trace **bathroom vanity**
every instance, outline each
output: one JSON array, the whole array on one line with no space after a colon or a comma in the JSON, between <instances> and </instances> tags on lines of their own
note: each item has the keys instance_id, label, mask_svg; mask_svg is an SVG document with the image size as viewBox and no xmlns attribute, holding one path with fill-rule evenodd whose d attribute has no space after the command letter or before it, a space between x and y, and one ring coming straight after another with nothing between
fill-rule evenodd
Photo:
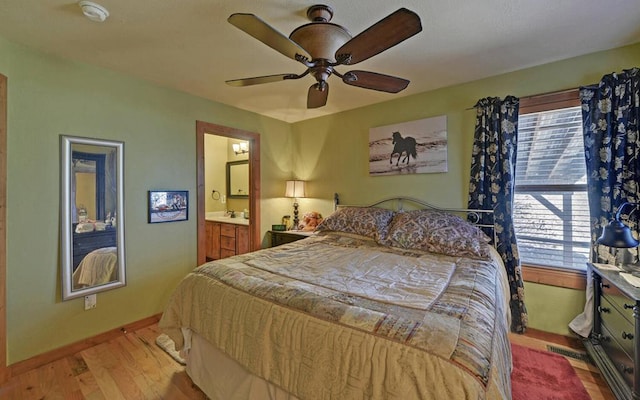
<instances>
[{"instance_id":1,"label":"bathroom vanity","mask_svg":"<svg viewBox=\"0 0 640 400\"><path fill-rule=\"evenodd\" d=\"M249 223L248 219L241 218L233 218L222 216L214 216L208 215L205 222L206 238L206 255L207 261L230 257L239 254L250 252Z\"/></svg>"}]
</instances>

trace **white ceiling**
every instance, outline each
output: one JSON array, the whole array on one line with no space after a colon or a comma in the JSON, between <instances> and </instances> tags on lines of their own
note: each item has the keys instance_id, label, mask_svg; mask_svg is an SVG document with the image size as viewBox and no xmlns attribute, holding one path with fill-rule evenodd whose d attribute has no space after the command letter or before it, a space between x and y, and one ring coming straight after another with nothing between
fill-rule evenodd
<instances>
[{"instance_id":1,"label":"white ceiling","mask_svg":"<svg viewBox=\"0 0 640 400\"><path fill-rule=\"evenodd\" d=\"M231 13L254 13L287 37L294 28L306 23L306 9L318 1L304 0L98 0L111 14L103 24L85 19L74 0L0 0L0 35L10 40L48 53L117 71L202 97L289 122L294 122L447 86L628 44L640 42L640 0L406 0L399 2L384 0L335 0L327 2L334 10L333 22L343 26L355 35L399 8L405 7L417 13L422 21L423 31L399 45L353 67L337 67L343 73L350 69L367 70L405 78L411 81L408 88L398 94L389 94L345 85L337 76L329 78L330 92L326 107L312 110L306 109L307 88L316 81L312 77L240 88L226 85L224 80L283 73L303 73L305 67L275 51L225 21Z\"/></svg>"}]
</instances>

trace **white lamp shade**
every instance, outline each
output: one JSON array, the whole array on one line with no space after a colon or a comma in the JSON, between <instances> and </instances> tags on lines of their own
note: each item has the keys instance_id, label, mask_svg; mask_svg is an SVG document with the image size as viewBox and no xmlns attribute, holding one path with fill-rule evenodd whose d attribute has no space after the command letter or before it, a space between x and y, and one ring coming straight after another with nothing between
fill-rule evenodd
<instances>
[{"instance_id":1,"label":"white lamp shade","mask_svg":"<svg viewBox=\"0 0 640 400\"><path fill-rule=\"evenodd\" d=\"M306 197L306 186L305 181L299 180L290 180L286 182L285 197L296 198L302 198Z\"/></svg>"}]
</instances>

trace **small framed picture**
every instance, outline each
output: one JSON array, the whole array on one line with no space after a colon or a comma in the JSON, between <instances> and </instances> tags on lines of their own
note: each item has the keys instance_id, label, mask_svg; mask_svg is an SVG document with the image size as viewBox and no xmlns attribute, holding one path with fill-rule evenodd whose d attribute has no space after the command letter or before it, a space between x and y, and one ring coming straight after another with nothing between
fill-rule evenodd
<instances>
[{"instance_id":1,"label":"small framed picture","mask_svg":"<svg viewBox=\"0 0 640 400\"><path fill-rule=\"evenodd\" d=\"M172 190L150 190L148 193L148 223L157 223L183 221L188 220L188 191Z\"/></svg>"}]
</instances>

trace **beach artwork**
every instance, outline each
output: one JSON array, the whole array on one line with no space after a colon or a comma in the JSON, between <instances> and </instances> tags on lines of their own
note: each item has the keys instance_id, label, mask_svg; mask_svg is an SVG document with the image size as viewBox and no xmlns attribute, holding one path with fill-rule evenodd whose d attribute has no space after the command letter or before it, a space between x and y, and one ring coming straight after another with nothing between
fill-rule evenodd
<instances>
[{"instance_id":1,"label":"beach artwork","mask_svg":"<svg viewBox=\"0 0 640 400\"><path fill-rule=\"evenodd\" d=\"M446 115L373 128L369 132L369 175L387 175L425 173L438 173L447 172L447 122Z\"/></svg>"}]
</instances>

